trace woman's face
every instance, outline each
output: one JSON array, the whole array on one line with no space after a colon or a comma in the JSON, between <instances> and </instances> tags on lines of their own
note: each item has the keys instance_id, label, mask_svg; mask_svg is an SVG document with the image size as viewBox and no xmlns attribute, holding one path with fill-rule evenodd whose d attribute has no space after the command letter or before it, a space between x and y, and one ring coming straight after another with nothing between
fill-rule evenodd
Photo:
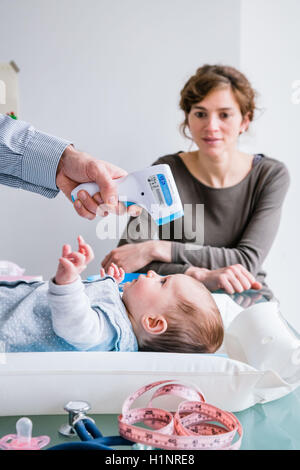
<instances>
[{"instance_id":1,"label":"woman's face","mask_svg":"<svg viewBox=\"0 0 300 470\"><path fill-rule=\"evenodd\" d=\"M226 152L231 152L236 148L239 135L242 131L246 130L250 122L247 115L243 120L239 105L230 87L223 88L211 91L203 100L193 106L188 116L188 124L190 132L201 153L210 156L221 156Z\"/></svg>"}]
</instances>

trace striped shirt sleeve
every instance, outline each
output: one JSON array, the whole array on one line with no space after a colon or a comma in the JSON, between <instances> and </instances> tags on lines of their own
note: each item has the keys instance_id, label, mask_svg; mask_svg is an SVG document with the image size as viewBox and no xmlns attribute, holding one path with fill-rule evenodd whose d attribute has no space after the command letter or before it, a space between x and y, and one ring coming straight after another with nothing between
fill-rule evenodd
<instances>
[{"instance_id":1,"label":"striped shirt sleeve","mask_svg":"<svg viewBox=\"0 0 300 470\"><path fill-rule=\"evenodd\" d=\"M71 144L69 141L55 137L37 130L32 126L25 122L12 119L11 117L0 114L0 184L2 184L38 193L49 198L53 198L58 194L59 190L56 185L56 173L58 164L62 154L67 146Z\"/></svg>"}]
</instances>

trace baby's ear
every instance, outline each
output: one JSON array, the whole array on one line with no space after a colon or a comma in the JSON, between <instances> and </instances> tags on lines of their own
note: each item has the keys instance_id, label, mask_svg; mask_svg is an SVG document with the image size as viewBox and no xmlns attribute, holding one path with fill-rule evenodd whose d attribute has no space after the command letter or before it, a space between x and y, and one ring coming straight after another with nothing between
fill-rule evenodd
<instances>
[{"instance_id":1,"label":"baby's ear","mask_svg":"<svg viewBox=\"0 0 300 470\"><path fill-rule=\"evenodd\" d=\"M142 318L141 322L144 330L148 333L154 335L158 335L164 333L167 329L167 321L164 316L160 315L156 316L150 315L145 314Z\"/></svg>"}]
</instances>

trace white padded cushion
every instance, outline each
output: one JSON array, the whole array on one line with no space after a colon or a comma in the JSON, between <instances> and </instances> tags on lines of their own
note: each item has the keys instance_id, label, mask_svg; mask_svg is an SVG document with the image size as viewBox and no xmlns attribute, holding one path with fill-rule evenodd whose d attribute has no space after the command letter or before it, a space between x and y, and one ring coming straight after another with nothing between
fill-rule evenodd
<instances>
[{"instance_id":1,"label":"white padded cushion","mask_svg":"<svg viewBox=\"0 0 300 470\"><path fill-rule=\"evenodd\" d=\"M225 329L225 338L222 346L216 354L190 354L131 352L74 352L42 353L16 353L0 354L0 415L52 414L64 413L63 407L69 400L88 400L92 406L91 413L120 413L123 402L130 393L144 385L157 380L174 379L196 384L203 392L207 402L230 411L239 411L258 403L262 403L282 397L300 385L300 341L282 319L278 310L278 305L268 302L257 304L244 310L223 294L216 294L215 299L222 313ZM221 355L227 353L232 357Z\"/></svg>"}]
</instances>

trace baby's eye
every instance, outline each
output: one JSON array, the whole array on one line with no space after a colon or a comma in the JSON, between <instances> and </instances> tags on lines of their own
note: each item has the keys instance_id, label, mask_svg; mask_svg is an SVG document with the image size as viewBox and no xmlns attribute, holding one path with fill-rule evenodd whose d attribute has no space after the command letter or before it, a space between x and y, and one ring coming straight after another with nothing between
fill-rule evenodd
<instances>
[{"instance_id":1,"label":"baby's eye","mask_svg":"<svg viewBox=\"0 0 300 470\"><path fill-rule=\"evenodd\" d=\"M167 279L168 278L162 278L164 279L160 279L162 280L160 281L162 285L166 283Z\"/></svg>"}]
</instances>

